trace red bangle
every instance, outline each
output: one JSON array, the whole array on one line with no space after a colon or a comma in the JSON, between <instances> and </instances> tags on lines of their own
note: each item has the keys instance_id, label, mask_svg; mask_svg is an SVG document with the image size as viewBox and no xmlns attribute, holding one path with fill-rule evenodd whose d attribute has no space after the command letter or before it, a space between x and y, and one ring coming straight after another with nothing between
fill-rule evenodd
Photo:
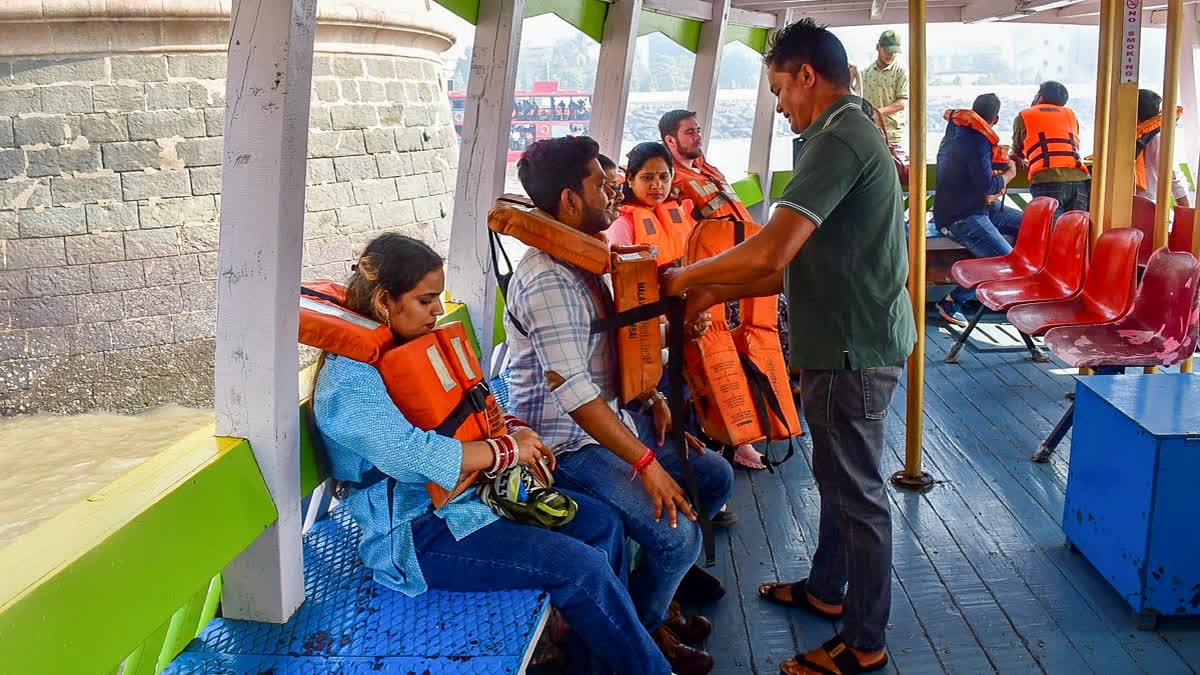
<instances>
[{"instance_id":1,"label":"red bangle","mask_svg":"<svg viewBox=\"0 0 1200 675\"><path fill-rule=\"evenodd\" d=\"M520 428L529 428L528 425L516 417L506 413L503 417L507 431L512 432Z\"/></svg>"},{"instance_id":2,"label":"red bangle","mask_svg":"<svg viewBox=\"0 0 1200 675\"><path fill-rule=\"evenodd\" d=\"M633 464L633 474L630 480L634 479L643 471L656 459L656 455L651 449L647 448L645 453Z\"/></svg>"}]
</instances>

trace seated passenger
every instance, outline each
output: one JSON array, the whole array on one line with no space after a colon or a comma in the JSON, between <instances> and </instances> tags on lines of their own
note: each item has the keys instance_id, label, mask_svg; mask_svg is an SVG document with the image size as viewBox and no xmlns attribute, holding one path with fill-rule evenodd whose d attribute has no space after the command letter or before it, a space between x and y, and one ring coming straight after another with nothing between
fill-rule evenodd
<instances>
[{"instance_id":1,"label":"seated passenger","mask_svg":"<svg viewBox=\"0 0 1200 675\"><path fill-rule=\"evenodd\" d=\"M620 210L623 179L615 162L605 155L601 154L597 157L605 176L605 186L609 193L609 205L606 215L606 222L610 227L620 216Z\"/></svg>"},{"instance_id":2,"label":"seated passenger","mask_svg":"<svg viewBox=\"0 0 1200 675\"><path fill-rule=\"evenodd\" d=\"M590 658L619 673L665 675L671 668L641 623L623 582L624 530L620 517L605 503L582 494L569 494L578 504L577 516L554 531L501 519L470 489L435 510L425 484L432 483L451 491L464 475L478 471L494 473L513 461L531 467L546 458L553 465L553 455L530 427L515 428L505 442L464 442L414 427L392 402L379 370L369 364L325 353L316 379L313 399L316 422L328 453L334 478L352 485L344 504L363 531L359 552L377 581L409 596L418 596L430 588L464 592L527 589L543 589L590 651ZM430 333L442 312L443 260L423 242L390 232L369 242L347 285L347 308L389 326L398 345ZM360 487L368 475L380 472L388 478ZM508 449L510 440L517 450L515 459Z\"/></svg>"},{"instance_id":3,"label":"seated passenger","mask_svg":"<svg viewBox=\"0 0 1200 675\"><path fill-rule=\"evenodd\" d=\"M691 202L680 203L670 198L674 171L670 152L661 143L645 142L635 146L628 154L627 174L628 178L621 193L623 201L619 208L620 216L606 232L610 243L616 245L646 244L655 247L659 266L679 263L684 254L688 237L695 223L690 214Z\"/></svg>"},{"instance_id":4,"label":"seated passenger","mask_svg":"<svg viewBox=\"0 0 1200 675\"><path fill-rule=\"evenodd\" d=\"M994 93L977 96L971 110L948 110L943 117L949 122L937 156L937 190L934 201L934 221L941 233L968 249L972 255L979 258L1005 255L1013 249L1004 236L1015 237L1021 225L1022 211L1003 205L1003 192L1016 173L1016 165L1007 158L992 127L999 119L1000 100ZM967 322L961 310L965 302L974 298L974 290L957 287L935 305L943 320L957 326L966 326Z\"/></svg>"},{"instance_id":5,"label":"seated passenger","mask_svg":"<svg viewBox=\"0 0 1200 675\"><path fill-rule=\"evenodd\" d=\"M1147 89L1138 89L1138 119L1135 161L1135 172L1136 194L1153 202L1157 201L1159 155L1161 151L1162 99L1157 93ZM1178 171L1172 170L1172 181L1171 194L1177 204L1189 207L1188 191ZM1181 116L1183 109L1178 107L1175 118Z\"/></svg>"},{"instance_id":6,"label":"seated passenger","mask_svg":"<svg viewBox=\"0 0 1200 675\"><path fill-rule=\"evenodd\" d=\"M688 675L708 673L713 665L709 654L683 645L700 641L712 630L707 620L672 612L672 596L701 551L702 538L691 505L680 486L684 471L673 441L666 437L671 415L662 394L653 391L642 404L652 408L653 420L646 416L635 426L633 417L618 404L619 372L611 333L591 329L594 320L605 317L613 301L607 278L565 263L542 250L530 249L517 265L510 283L505 321L511 360L511 404L514 413L527 420L558 457L557 484L606 502L622 514L628 535L641 545L641 556L630 578L630 591L643 624L651 633L677 674ZM526 192L538 209L585 236L596 236L606 228L609 199L595 141L587 137L565 137L534 142L518 163L518 175ZM690 456L706 515L712 517L732 492L732 475L729 465L713 453Z\"/></svg>"}]
</instances>

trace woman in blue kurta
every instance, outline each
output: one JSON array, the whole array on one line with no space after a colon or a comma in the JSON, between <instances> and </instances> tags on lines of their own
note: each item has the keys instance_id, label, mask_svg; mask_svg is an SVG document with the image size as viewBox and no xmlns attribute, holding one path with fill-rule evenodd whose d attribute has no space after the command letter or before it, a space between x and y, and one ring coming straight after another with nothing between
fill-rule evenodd
<instances>
[{"instance_id":1,"label":"woman in blue kurta","mask_svg":"<svg viewBox=\"0 0 1200 675\"><path fill-rule=\"evenodd\" d=\"M424 484L431 481L451 491L464 474L491 469L497 462L495 449L486 442L463 442L414 427L390 400L380 373L372 365L326 354L314 387L314 413L331 461L333 478L348 484L358 483L375 468L396 481L379 481L367 488L351 491L344 502L364 533L359 552L379 583L413 597L431 588L458 591L483 591L524 588L543 589L591 653L590 660L618 673L664 675L671 670L639 620L623 581L624 533L620 517L609 506L578 493L569 494L578 504L577 516L560 529L550 530L498 518L470 489L435 511ZM369 242L347 285L347 307L391 327L398 345L430 332L443 311L444 272L441 258L423 242L389 232ZM532 466L541 457L554 461L533 430L526 428L511 433L518 446L518 462Z\"/></svg>"}]
</instances>

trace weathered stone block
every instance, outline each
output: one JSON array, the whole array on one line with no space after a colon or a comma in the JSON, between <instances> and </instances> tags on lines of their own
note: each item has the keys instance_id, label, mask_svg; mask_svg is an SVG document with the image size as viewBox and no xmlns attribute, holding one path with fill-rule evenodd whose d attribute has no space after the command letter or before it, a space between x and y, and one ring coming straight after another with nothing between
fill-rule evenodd
<instances>
[{"instance_id":1,"label":"weathered stone block","mask_svg":"<svg viewBox=\"0 0 1200 675\"><path fill-rule=\"evenodd\" d=\"M349 130L347 131L314 131L309 134L308 157L333 157L366 154L365 146L361 130Z\"/></svg>"},{"instance_id":2,"label":"weathered stone block","mask_svg":"<svg viewBox=\"0 0 1200 675\"><path fill-rule=\"evenodd\" d=\"M188 167L201 166L218 166L222 163L223 137L214 138L200 138L182 141L176 145L177 154Z\"/></svg>"},{"instance_id":3,"label":"weathered stone block","mask_svg":"<svg viewBox=\"0 0 1200 675\"><path fill-rule=\"evenodd\" d=\"M415 218L413 205L411 201L403 201L384 204L371 205L372 219L377 229L391 229L414 222Z\"/></svg>"},{"instance_id":4,"label":"weathered stone block","mask_svg":"<svg viewBox=\"0 0 1200 675\"><path fill-rule=\"evenodd\" d=\"M197 254L154 259L147 259L142 262L147 285L152 286L178 285L184 283L199 281L200 277Z\"/></svg>"},{"instance_id":5,"label":"weathered stone block","mask_svg":"<svg viewBox=\"0 0 1200 675\"><path fill-rule=\"evenodd\" d=\"M338 262L319 265L302 267L301 272L301 280L326 279L345 280L348 276L348 267L346 263Z\"/></svg>"},{"instance_id":6,"label":"weathered stone block","mask_svg":"<svg viewBox=\"0 0 1200 675\"><path fill-rule=\"evenodd\" d=\"M224 108L208 108L203 111L205 127L207 136L223 136L224 112Z\"/></svg>"},{"instance_id":7,"label":"weathered stone block","mask_svg":"<svg viewBox=\"0 0 1200 675\"><path fill-rule=\"evenodd\" d=\"M138 171L148 168L158 169L161 165L161 148L157 141L134 141L130 142L122 142L106 143L101 146L102 152L102 161L104 168L119 172Z\"/></svg>"},{"instance_id":8,"label":"weathered stone block","mask_svg":"<svg viewBox=\"0 0 1200 675\"><path fill-rule=\"evenodd\" d=\"M82 207L68 208L64 207L39 210L23 210L19 212L19 231L21 237L58 237L83 233L87 232L84 211Z\"/></svg>"},{"instance_id":9,"label":"weathered stone block","mask_svg":"<svg viewBox=\"0 0 1200 675\"><path fill-rule=\"evenodd\" d=\"M6 89L0 99L0 116L15 116L21 114L33 112L41 112L41 101L40 92L36 89Z\"/></svg>"},{"instance_id":10,"label":"weathered stone block","mask_svg":"<svg viewBox=\"0 0 1200 675\"><path fill-rule=\"evenodd\" d=\"M175 339L180 342L195 340L210 339L215 337L215 329L216 315L215 311L200 311L176 315L172 317Z\"/></svg>"},{"instance_id":11,"label":"weathered stone block","mask_svg":"<svg viewBox=\"0 0 1200 675\"><path fill-rule=\"evenodd\" d=\"M91 82L105 80L105 66L103 57L85 57L83 58L47 60L24 60L12 62L12 75L15 84L53 84L65 82Z\"/></svg>"},{"instance_id":12,"label":"weathered stone block","mask_svg":"<svg viewBox=\"0 0 1200 675\"><path fill-rule=\"evenodd\" d=\"M0 182L0 208L7 209L16 209L46 207L50 205L51 199L49 180L44 178L39 180L22 180L16 179Z\"/></svg>"},{"instance_id":13,"label":"weathered stone block","mask_svg":"<svg viewBox=\"0 0 1200 675\"><path fill-rule=\"evenodd\" d=\"M121 85L97 85L92 88L93 106L96 112L126 112L143 110L145 106L145 98L144 85L138 84L123 84Z\"/></svg>"},{"instance_id":14,"label":"weathered stone block","mask_svg":"<svg viewBox=\"0 0 1200 675\"><path fill-rule=\"evenodd\" d=\"M428 185L428 194L434 195L446 192L446 188L442 181L442 172L435 171L424 175Z\"/></svg>"},{"instance_id":15,"label":"weathered stone block","mask_svg":"<svg viewBox=\"0 0 1200 675\"><path fill-rule=\"evenodd\" d=\"M409 104L404 106L404 125L411 127L424 127L432 125L434 122L431 106L424 104Z\"/></svg>"},{"instance_id":16,"label":"weathered stone block","mask_svg":"<svg viewBox=\"0 0 1200 675\"><path fill-rule=\"evenodd\" d=\"M371 127L377 126L380 122L376 107L368 105L357 105L347 104L333 107L330 109L333 128L337 130L359 130Z\"/></svg>"},{"instance_id":17,"label":"weathered stone block","mask_svg":"<svg viewBox=\"0 0 1200 675\"><path fill-rule=\"evenodd\" d=\"M369 155L339 157L334 160L336 179L340 182L349 182L363 179L378 178L378 171L374 156Z\"/></svg>"},{"instance_id":18,"label":"weathered stone block","mask_svg":"<svg viewBox=\"0 0 1200 675\"><path fill-rule=\"evenodd\" d=\"M60 145L65 142L68 127L62 117L32 117L13 119L15 142L19 146L35 145L39 144ZM10 96L7 90L0 99Z\"/></svg>"},{"instance_id":19,"label":"weathered stone block","mask_svg":"<svg viewBox=\"0 0 1200 675\"><path fill-rule=\"evenodd\" d=\"M0 211L0 239L16 239L19 235L18 216L16 211Z\"/></svg>"},{"instance_id":20,"label":"weathered stone block","mask_svg":"<svg viewBox=\"0 0 1200 675\"><path fill-rule=\"evenodd\" d=\"M26 343L27 330L18 330L0 329L0 361L5 361L13 359L23 359L27 357L28 353ZM8 383L0 379L0 384L6 384ZM6 412L2 414L10 414Z\"/></svg>"},{"instance_id":21,"label":"weathered stone block","mask_svg":"<svg viewBox=\"0 0 1200 675\"><path fill-rule=\"evenodd\" d=\"M62 238L38 238L34 239L14 239L6 242L5 265L6 269L23 269L58 266L66 263L65 245Z\"/></svg>"},{"instance_id":22,"label":"weathered stone block","mask_svg":"<svg viewBox=\"0 0 1200 675\"><path fill-rule=\"evenodd\" d=\"M27 273L23 270L5 270L0 272L0 298L5 298L28 297L29 295L27 284Z\"/></svg>"},{"instance_id":23,"label":"weathered stone block","mask_svg":"<svg viewBox=\"0 0 1200 675\"><path fill-rule=\"evenodd\" d=\"M13 129L13 122L11 118L4 117L0 117L0 148L16 148L15 137Z\"/></svg>"},{"instance_id":24,"label":"weathered stone block","mask_svg":"<svg viewBox=\"0 0 1200 675\"><path fill-rule=\"evenodd\" d=\"M45 357L65 357L70 354L71 342L70 338L75 326L53 326L24 329L26 340L26 348L28 356L36 358Z\"/></svg>"},{"instance_id":25,"label":"weathered stone block","mask_svg":"<svg viewBox=\"0 0 1200 675\"><path fill-rule=\"evenodd\" d=\"M211 54L190 54L168 55L168 71L170 78L224 79L226 71L226 55L222 53L215 53Z\"/></svg>"},{"instance_id":26,"label":"weathered stone block","mask_svg":"<svg viewBox=\"0 0 1200 675\"><path fill-rule=\"evenodd\" d=\"M82 323L87 323L119 320L122 316L123 309L121 295L122 291L110 291L112 292L93 293L76 297L76 309L78 320Z\"/></svg>"},{"instance_id":27,"label":"weathered stone block","mask_svg":"<svg viewBox=\"0 0 1200 675\"><path fill-rule=\"evenodd\" d=\"M131 201L155 198L191 196L190 179L188 171L184 170L158 171L149 170L144 172L128 172L121 174L121 182L124 201Z\"/></svg>"},{"instance_id":28,"label":"weathered stone block","mask_svg":"<svg viewBox=\"0 0 1200 675\"><path fill-rule=\"evenodd\" d=\"M30 328L46 326L68 326L76 323L75 300L73 296L55 296L34 298L12 299L11 318L13 328Z\"/></svg>"},{"instance_id":29,"label":"weathered stone block","mask_svg":"<svg viewBox=\"0 0 1200 675\"><path fill-rule=\"evenodd\" d=\"M388 100L393 103L402 103L406 100L406 96L402 82L393 81L385 83L385 88Z\"/></svg>"},{"instance_id":30,"label":"weathered stone block","mask_svg":"<svg viewBox=\"0 0 1200 675\"><path fill-rule=\"evenodd\" d=\"M30 295L37 296L43 296L72 295L91 292L91 280L89 271L86 266L75 266L69 265L61 267L36 269L29 270L27 283Z\"/></svg>"},{"instance_id":31,"label":"weathered stone block","mask_svg":"<svg viewBox=\"0 0 1200 675\"><path fill-rule=\"evenodd\" d=\"M25 155L23 151L16 149L10 149L6 150L0 150L0 180L5 180L19 175L24 172L26 168Z\"/></svg>"},{"instance_id":32,"label":"weathered stone block","mask_svg":"<svg viewBox=\"0 0 1200 675\"><path fill-rule=\"evenodd\" d=\"M334 168L334 160L329 158L318 158L306 160L306 185L315 185L336 182L337 178Z\"/></svg>"},{"instance_id":33,"label":"weathered stone block","mask_svg":"<svg viewBox=\"0 0 1200 675\"><path fill-rule=\"evenodd\" d=\"M376 128L374 129L365 129L363 132L367 151L372 154L395 152L396 149L393 129L383 128Z\"/></svg>"},{"instance_id":34,"label":"weathered stone block","mask_svg":"<svg viewBox=\"0 0 1200 675\"><path fill-rule=\"evenodd\" d=\"M325 211L341 207L355 205L354 198L351 186L346 183L331 183L320 185L311 185L306 188L305 207L307 211Z\"/></svg>"},{"instance_id":35,"label":"weathered stone block","mask_svg":"<svg viewBox=\"0 0 1200 675\"><path fill-rule=\"evenodd\" d=\"M183 227L181 241L183 252L188 253L199 253L217 251L219 240L219 227L217 222L201 224L190 224Z\"/></svg>"},{"instance_id":36,"label":"weathered stone block","mask_svg":"<svg viewBox=\"0 0 1200 675\"><path fill-rule=\"evenodd\" d=\"M364 68L363 59L357 56L339 55L333 56L333 71L336 76L340 78L358 78L364 76Z\"/></svg>"},{"instance_id":37,"label":"weathered stone block","mask_svg":"<svg viewBox=\"0 0 1200 675\"><path fill-rule=\"evenodd\" d=\"M128 139L128 132L125 115L106 113L97 113L80 116L80 135L88 139L89 143L104 143L116 141L123 141Z\"/></svg>"},{"instance_id":38,"label":"weathered stone block","mask_svg":"<svg viewBox=\"0 0 1200 675\"><path fill-rule=\"evenodd\" d=\"M99 352L105 352L111 349L111 332L109 323L92 323L69 327L67 332L69 340L71 354L82 355L95 354ZM85 375L83 379L93 379L97 381L102 378L87 378Z\"/></svg>"},{"instance_id":39,"label":"weathered stone block","mask_svg":"<svg viewBox=\"0 0 1200 675\"><path fill-rule=\"evenodd\" d=\"M394 79L396 75L396 71L393 58L385 57L367 57L363 59L366 69L366 73L371 77L382 79Z\"/></svg>"},{"instance_id":40,"label":"weathered stone block","mask_svg":"<svg viewBox=\"0 0 1200 675\"><path fill-rule=\"evenodd\" d=\"M326 131L333 130L330 111L328 107L315 104L310 107L309 129Z\"/></svg>"},{"instance_id":41,"label":"weathered stone block","mask_svg":"<svg viewBox=\"0 0 1200 675\"><path fill-rule=\"evenodd\" d=\"M412 173L412 160L408 153L388 153L376 155L376 157L380 177L388 177L405 176Z\"/></svg>"},{"instance_id":42,"label":"weathered stone block","mask_svg":"<svg viewBox=\"0 0 1200 675\"><path fill-rule=\"evenodd\" d=\"M339 229L345 232L362 232L374 229L369 206L355 206L351 207L341 208L337 210L337 220Z\"/></svg>"},{"instance_id":43,"label":"weathered stone block","mask_svg":"<svg viewBox=\"0 0 1200 675\"><path fill-rule=\"evenodd\" d=\"M191 104L188 83L182 82L160 82L146 84L146 110L175 110L193 107ZM45 98L42 104L45 105Z\"/></svg>"},{"instance_id":44,"label":"weathered stone block","mask_svg":"<svg viewBox=\"0 0 1200 675\"><path fill-rule=\"evenodd\" d=\"M124 238L121 232L104 232L92 234L67 237L65 241L66 257L68 262L73 265L114 262L124 260Z\"/></svg>"},{"instance_id":45,"label":"weathered stone block","mask_svg":"<svg viewBox=\"0 0 1200 675\"><path fill-rule=\"evenodd\" d=\"M111 75L114 80L133 80L141 82L157 82L166 81L167 77L166 56L157 54L147 54L145 55L121 56L115 55L111 57Z\"/></svg>"},{"instance_id":46,"label":"weathered stone block","mask_svg":"<svg viewBox=\"0 0 1200 675\"><path fill-rule=\"evenodd\" d=\"M407 106L403 104L396 103L378 107L379 124L385 126L405 126L405 111Z\"/></svg>"},{"instance_id":47,"label":"weathered stone block","mask_svg":"<svg viewBox=\"0 0 1200 675\"><path fill-rule=\"evenodd\" d=\"M217 285L215 281L203 281L194 283L185 284L181 287L182 297L181 308L185 311L215 311L217 306Z\"/></svg>"},{"instance_id":48,"label":"weathered stone block","mask_svg":"<svg viewBox=\"0 0 1200 675\"><path fill-rule=\"evenodd\" d=\"M211 167L199 167L190 169L191 186L193 195L210 195L219 194L221 189L221 166L213 166Z\"/></svg>"},{"instance_id":49,"label":"weathered stone block","mask_svg":"<svg viewBox=\"0 0 1200 675\"><path fill-rule=\"evenodd\" d=\"M332 56L318 54L313 57L312 74L313 78L322 77L334 76L333 67Z\"/></svg>"},{"instance_id":50,"label":"weathered stone block","mask_svg":"<svg viewBox=\"0 0 1200 675\"><path fill-rule=\"evenodd\" d=\"M85 206L85 211L88 230L91 233L133 230L139 228L138 205L130 202L116 201L112 203L100 204L89 204Z\"/></svg>"},{"instance_id":51,"label":"weathered stone block","mask_svg":"<svg viewBox=\"0 0 1200 675\"><path fill-rule=\"evenodd\" d=\"M53 176L51 180L52 203L57 206L67 204L89 204L105 200L120 200L121 196L119 178L114 175L94 175L87 177L75 177Z\"/></svg>"},{"instance_id":52,"label":"weathered stone block","mask_svg":"<svg viewBox=\"0 0 1200 675\"><path fill-rule=\"evenodd\" d=\"M381 179L370 179L357 181L352 184L355 202L358 205L379 203L397 200L397 193L394 179L388 178Z\"/></svg>"},{"instance_id":53,"label":"weathered stone block","mask_svg":"<svg viewBox=\"0 0 1200 675\"><path fill-rule=\"evenodd\" d=\"M397 149L402 152L409 151L420 151L423 147L422 130L418 129L407 128L394 130Z\"/></svg>"},{"instance_id":54,"label":"weathered stone block","mask_svg":"<svg viewBox=\"0 0 1200 675\"><path fill-rule=\"evenodd\" d=\"M353 253L350 243L350 238L346 236L333 236L315 239L307 239L304 243L303 264L307 266L346 261L352 257Z\"/></svg>"},{"instance_id":55,"label":"weathered stone block","mask_svg":"<svg viewBox=\"0 0 1200 675\"><path fill-rule=\"evenodd\" d=\"M55 175L74 172L91 172L100 168L100 146L89 146L81 148L68 146L32 151L25 153L28 161L27 173L28 177L37 177Z\"/></svg>"},{"instance_id":56,"label":"weathered stone block","mask_svg":"<svg viewBox=\"0 0 1200 675\"><path fill-rule=\"evenodd\" d=\"M145 284L143 267L141 261L130 261L114 262L90 265L93 290L99 293L142 288Z\"/></svg>"},{"instance_id":57,"label":"weathered stone block","mask_svg":"<svg viewBox=\"0 0 1200 675\"><path fill-rule=\"evenodd\" d=\"M414 205L416 219L419 221L428 221L443 217L445 214L442 209L440 201L434 197L424 197L413 201Z\"/></svg>"},{"instance_id":58,"label":"weathered stone block","mask_svg":"<svg viewBox=\"0 0 1200 675\"><path fill-rule=\"evenodd\" d=\"M157 110L155 111L135 111L130 113L128 120L130 138L134 140L150 140L175 136L187 138L205 136L206 130L202 110Z\"/></svg>"},{"instance_id":59,"label":"weathered stone block","mask_svg":"<svg viewBox=\"0 0 1200 675\"><path fill-rule=\"evenodd\" d=\"M395 179L399 199L404 200L412 199L428 195L428 185L423 174L402 176Z\"/></svg>"},{"instance_id":60,"label":"weathered stone block","mask_svg":"<svg viewBox=\"0 0 1200 675\"><path fill-rule=\"evenodd\" d=\"M404 87L407 101L429 104L436 102L437 89L428 83L420 81L404 82Z\"/></svg>"},{"instance_id":61,"label":"weathered stone block","mask_svg":"<svg viewBox=\"0 0 1200 675\"><path fill-rule=\"evenodd\" d=\"M422 62L416 59L410 58L402 58L395 61L396 70L398 79L403 80L423 80L427 78L426 72L422 67Z\"/></svg>"},{"instance_id":62,"label":"weathered stone block","mask_svg":"<svg viewBox=\"0 0 1200 675\"><path fill-rule=\"evenodd\" d=\"M413 166L413 173L424 174L434 170L433 161L433 151L420 151L410 153Z\"/></svg>"},{"instance_id":63,"label":"weathered stone block","mask_svg":"<svg viewBox=\"0 0 1200 675\"><path fill-rule=\"evenodd\" d=\"M218 220L218 213L213 196L204 195L170 199L151 199L148 204L139 207L140 225L142 229L163 228L173 228L181 225L214 222Z\"/></svg>"},{"instance_id":64,"label":"weathered stone block","mask_svg":"<svg viewBox=\"0 0 1200 675\"><path fill-rule=\"evenodd\" d=\"M218 273L218 254L215 250L210 252L202 252L197 255L202 280L216 280Z\"/></svg>"},{"instance_id":65,"label":"weathered stone block","mask_svg":"<svg viewBox=\"0 0 1200 675\"><path fill-rule=\"evenodd\" d=\"M155 345L168 344L174 341L171 320L169 316L154 316L118 321L111 324L112 345L114 349L122 349L144 347Z\"/></svg>"},{"instance_id":66,"label":"weathered stone block","mask_svg":"<svg viewBox=\"0 0 1200 675\"><path fill-rule=\"evenodd\" d=\"M92 93L90 86L80 85L65 85L63 86L48 87L41 90L42 100L42 111L46 113L89 113L93 111Z\"/></svg>"},{"instance_id":67,"label":"weathered stone block","mask_svg":"<svg viewBox=\"0 0 1200 675\"><path fill-rule=\"evenodd\" d=\"M340 93L337 80L333 79L322 79L313 81L313 91L315 100L324 103L338 103L340 100Z\"/></svg>"},{"instance_id":68,"label":"weathered stone block","mask_svg":"<svg viewBox=\"0 0 1200 675\"><path fill-rule=\"evenodd\" d=\"M160 228L156 229L142 229L125 233L125 256L127 260L150 258L158 258L179 255L179 234L177 228Z\"/></svg>"},{"instance_id":69,"label":"weathered stone block","mask_svg":"<svg viewBox=\"0 0 1200 675\"><path fill-rule=\"evenodd\" d=\"M225 105L224 87L222 83L216 83L220 86L207 86L199 82L188 82L189 102L190 106L194 108L203 108L221 106Z\"/></svg>"},{"instance_id":70,"label":"weathered stone block","mask_svg":"<svg viewBox=\"0 0 1200 675\"><path fill-rule=\"evenodd\" d=\"M337 212L333 210L325 210L327 211L310 212L306 212L304 218L304 234L306 238L313 237L320 237L336 235L339 231Z\"/></svg>"},{"instance_id":71,"label":"weathered stone block","mask_svg":"<svg viewBox=\"0 0 1200 675\"><path fill-rule=\"evenodd\" d=\"M385 87L383 83L370 81L360 81L358 84L361 101L371 103L384 103L389 101Z\"/></svg>"},{"instance_id":72,"label":"weathered stone block","mask_svg":"<svg viewBox=\"0 0 1200 675\"><path fill-rule=\"evenodd\" d=\"M169 315L179 311L181 304L180 286L173 286L149 287L137 290L123 292L124 318L128 319L154 316Z\"/></svg>"}]
</instances>

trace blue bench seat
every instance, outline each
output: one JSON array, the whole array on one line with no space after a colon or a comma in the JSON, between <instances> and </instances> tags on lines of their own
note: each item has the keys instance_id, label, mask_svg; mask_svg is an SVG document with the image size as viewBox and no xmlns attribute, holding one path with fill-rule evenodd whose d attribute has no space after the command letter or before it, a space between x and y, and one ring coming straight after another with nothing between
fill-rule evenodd
<instances>
[{"instance_id":1,"label":"blue bench seat","mask_svg":"<svg viewBox=\"0 0 1200 675\"><path fill-rule=\"evenodd\" d=\"M164 671L170 675L222 673L253 674L379 673L500 674L524 672L549 613L549 596L537 590L457 593L432 590L412 599L376 583L356 552L360 531L344 509L336 508L304 534L306 601L285 625L215 618Z\"/></svg>"}]
</instances>

